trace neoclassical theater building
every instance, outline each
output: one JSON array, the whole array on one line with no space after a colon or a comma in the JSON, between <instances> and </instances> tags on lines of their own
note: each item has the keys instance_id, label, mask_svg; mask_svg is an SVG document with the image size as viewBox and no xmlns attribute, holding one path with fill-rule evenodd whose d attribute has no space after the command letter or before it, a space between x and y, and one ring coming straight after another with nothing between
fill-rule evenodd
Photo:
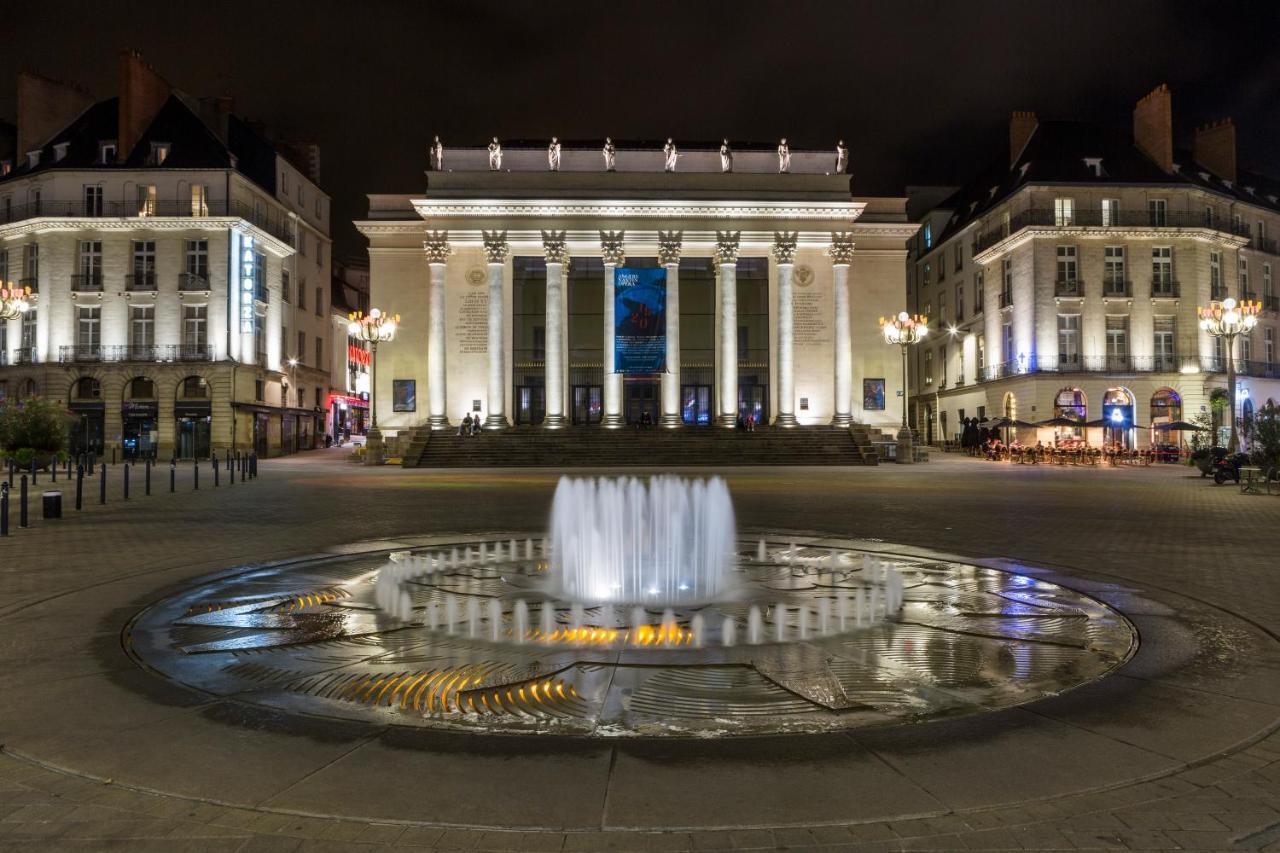
<instances>
[{"instance_id":1,"label":"neoclassical theater building","mask_svg":"<svg viewBox=\"0 0 1280 853\"><path fill-rule=\"evenodd\" d=\"M356 224L370 242L371 305L401 317L395 341L380 345L376 370L377 421L392 446L418 429L455 429L467 415L480 418L484 428L655 425L673 428L732 426L741 420L777 427L862 424L891 429L901 421L902 353L884 342L877 318L904 309L906 244L917 228L907 221L905 199L854 197L843 145L826 151L662 145L505 145L485 148L434 148L423 194L369 196L369 218Z\"/></svg>"}]
</instances>

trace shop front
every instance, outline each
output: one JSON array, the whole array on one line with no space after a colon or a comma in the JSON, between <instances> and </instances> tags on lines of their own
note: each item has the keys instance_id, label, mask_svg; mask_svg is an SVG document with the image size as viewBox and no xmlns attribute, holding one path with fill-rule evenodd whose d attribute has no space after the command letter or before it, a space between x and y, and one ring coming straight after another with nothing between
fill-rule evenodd
<instances>
[{"instance_id":1,"label":"shop front","mask_svg":"<svg viewBox=\"0 0 1280 853\"><path fill-rule=\"evenodd\" d=\"M132 460L156 459L158 441L158 400L126 400L122 408L122 441L124 458Z\"/></svg>"},{"instance_id":2,"label":"shop front","mask_svg":"<svg viewBox=\"0 0 1280 853\"><path fill-rule=\"evenodd\" d=\"M176 456L181 459L196 459L209 457L211 453L211 439L212 407L209 401L187 400L178 402L175 406L176 439L175 444Z\"/></svg>"}]
</instances>

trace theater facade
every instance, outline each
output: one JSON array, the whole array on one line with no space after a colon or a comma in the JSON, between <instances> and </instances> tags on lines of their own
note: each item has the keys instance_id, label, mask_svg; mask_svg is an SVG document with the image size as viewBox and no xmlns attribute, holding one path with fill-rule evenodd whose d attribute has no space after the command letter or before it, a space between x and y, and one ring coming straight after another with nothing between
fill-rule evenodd
<instances>
[{"instance_id":1,"label":"theater facade","mask_svg":"<svg viewBox=\"0 0 1280 853\"><path fill-rule=\"evenodd\" d=\"M855 198L842 149L823 151L695 149L675 151L675 146L508 146L434 150L422 194L370 195L368 218L355 224L370 242L371 305L400 317L397 336L377 350L376 420L392 447L419 428L456 429L465 417L479 418L484 428L653 425L671 428L864 424L892 430L901 420L902 357L881 335L877 319L904 309L906 243L917 227L907 221L905 198Z\"/></svg>"}]
</instances>

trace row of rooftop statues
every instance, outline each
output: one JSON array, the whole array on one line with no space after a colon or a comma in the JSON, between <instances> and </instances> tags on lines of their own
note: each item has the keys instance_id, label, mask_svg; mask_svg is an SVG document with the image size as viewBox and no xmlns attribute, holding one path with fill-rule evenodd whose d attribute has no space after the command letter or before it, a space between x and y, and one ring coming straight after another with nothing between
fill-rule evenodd
<instances>
[{"instance_id":1,"label":"row of rooftop statues","mask_svg":"<svg viewBox=\"0 0 1280 853\"><path fill-rule=\"evenodd\" d=\"M664 168L666 172L675 172L679 156L679 152L672 138L668 138L663 148ZM791 169L791 152L786 138L782 138L777 148L778 173L789 173ZM502 170L503 149L498 138L494 137L488 146L490 171ZM561 162L561 144L557 137L553 137L547 149L548 167L550 171L559 171ZM834 174L842 174L848 170L848 149L842 139L836 144ZM602 150L605 171L616 171L616 148L610 137L606 137ZM734 155L727 139L723 139L719 151L722 173L732 172ZM435 171L443 171L444 147L439 136L435 136L432 147L432 159Z\"/></svg>"}]
</instances>

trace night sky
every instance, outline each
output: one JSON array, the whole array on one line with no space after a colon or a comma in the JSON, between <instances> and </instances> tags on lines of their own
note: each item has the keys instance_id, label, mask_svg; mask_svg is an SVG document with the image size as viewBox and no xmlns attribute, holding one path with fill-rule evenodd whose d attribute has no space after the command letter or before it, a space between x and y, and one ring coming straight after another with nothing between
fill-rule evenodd
<instances>
[{"instance_id":1,"label":"night sky","mask_svg":"<svg viewBox=\"0 0 1280 853\"><path fill-rule=\"evenodd\" d=\"M1087 118L1127 126L1133 101L1163 81L1173 89L1175 133L1188 138L1195 123L1231 115L1240 129L1240 164L1280 176L1280 3L1054 2L682 2L317 2L195 3L130 1L123 5L62 0L9 10L0 62L0 117L16 116L15 75L21 68L80 83L100 98L115 95L118 50L134 46L177 87L195 95L232 94L238 113L322 145L322 183L333 198L335 255L362 257L364 244L349 222L365 214L364 193L421 191L428 141L435 132L448 144L481 144L488 136L647 139L773 141L785 134L795 147L829 147L841 136L849 142L856 193L899 194L907 184L959 184L1006 150L1009 110L1032 109L1042 118Z\"/></svg>"}]
</instances>

